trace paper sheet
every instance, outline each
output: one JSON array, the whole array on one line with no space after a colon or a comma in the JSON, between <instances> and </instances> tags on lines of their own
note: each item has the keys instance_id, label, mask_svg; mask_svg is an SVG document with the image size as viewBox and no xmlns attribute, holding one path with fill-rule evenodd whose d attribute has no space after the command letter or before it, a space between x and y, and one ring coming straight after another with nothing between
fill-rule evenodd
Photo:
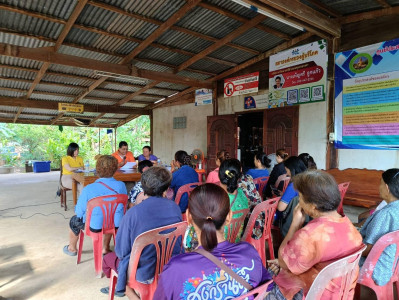
<instances>
[{"instance_id":1,"label":"paper sheet","mask_svg":"<svg viewBox=\"0 0 399 300\"><path fill-rule=\"evenodd\" d=\"M127 162L125 165L120 168L120 170L128 170L133 168L136 164L136 162Z\"/></svg>"}]
</instances>

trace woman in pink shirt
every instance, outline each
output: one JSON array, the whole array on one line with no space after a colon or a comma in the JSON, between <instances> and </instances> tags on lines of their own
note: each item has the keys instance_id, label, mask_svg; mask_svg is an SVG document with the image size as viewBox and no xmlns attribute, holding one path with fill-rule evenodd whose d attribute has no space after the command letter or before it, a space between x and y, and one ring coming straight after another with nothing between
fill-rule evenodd
<instances>
[{"instance_id":1,"label":"woman in pink shirt","mask_svg":"<svg viewBox=\"0 0 399 300\"><path fill-rule=\"evenodd\" d=\"M206 183L215 183L215 184L220 182L219 175L219 168L223 161L230 158L229 152L228 152L225 150L220 150L216 155L216 162L217 168L209 173L208 177L207 178Z\"/></svg>"}]
</instances>

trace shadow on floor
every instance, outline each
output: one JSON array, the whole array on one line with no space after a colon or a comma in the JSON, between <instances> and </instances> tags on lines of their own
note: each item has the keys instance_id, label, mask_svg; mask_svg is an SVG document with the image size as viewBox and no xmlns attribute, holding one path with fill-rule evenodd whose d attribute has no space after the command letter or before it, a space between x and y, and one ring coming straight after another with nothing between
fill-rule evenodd
<instances>
[{"instance_id":1,"label":"shadow on floor","mask_svg":"<svg viewBox=\"0 0 399 300\"><path fill-rule=\"evenodd\" d=\"M14 245L16 246L12 246L0 249L0 262L6 262L18 256L20 256L24 254L25 253L24 248L22 245Z\"/></svg>"}]
</instances>

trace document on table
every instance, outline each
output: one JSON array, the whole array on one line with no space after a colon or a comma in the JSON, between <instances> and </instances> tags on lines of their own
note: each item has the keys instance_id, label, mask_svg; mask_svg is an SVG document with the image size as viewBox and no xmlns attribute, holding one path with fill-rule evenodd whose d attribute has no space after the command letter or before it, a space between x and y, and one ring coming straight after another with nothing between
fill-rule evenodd
<instances>
[{"instance_id":1,"label":"document on table","mask_svg":"<svg viewBox=\"0 0 399 300\"><path fill-rule=\"evenodd\" d=\"M136 162L127 162L125 165L120 168L120 170L128 170L133 168L136 164Z\"/></svg>"}]
</instances>

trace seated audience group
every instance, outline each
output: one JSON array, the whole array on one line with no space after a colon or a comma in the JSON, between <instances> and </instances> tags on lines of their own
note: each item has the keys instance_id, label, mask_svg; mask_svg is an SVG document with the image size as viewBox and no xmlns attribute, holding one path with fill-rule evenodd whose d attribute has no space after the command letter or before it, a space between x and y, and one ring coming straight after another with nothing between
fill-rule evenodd
<instances>
[{"instance_id":1,"label":"seated audience group","mask_svg":"<svg viewBox=\"0 0 399 300\"><path fill-rule=\"evenodd\" d=\"M303 299L318 273L330 263L352 254L367 245L360 263L360 268L374 244L385 234L399 229L399 169L389 169L383 173L379 187L380 195L386 205L381 205L368 216L359 232L347 217L338 214L337 209L341 201L340 191L334 178L326 172L319 170L312 156L307 153L289 157L284 148L272 154L259 153L254 156L254 167L244 174L239 160L232 158L226 150L219 151L216 156L216 169L210 172L206 183L198 185L192 192L183 196L178 206L174 200L179 189L186 184L198 182L198 175L191 162L191 156L182 150L177 151L171 165L172 171L156 165L158 158L151 154L150 146L144 146L142 155L137 158L141 180L129 192L127 212L123 215L123 207L117 207L114 220L117 231L114 252L110 247L111 235L105 235L103 242L103 272L109 278L112 269L118 273L115 296L127 296L131 299L140 299L139 293L126 286L130 256L135 239L146 231L182 221L182 214L186 213L188 226L184 240L178 242L173 250L173 257L164 267L159 277L154 299L202 299L204 295L218 295L219 299L233 299L273 279L264 300ZM284 238L278 249L277 259L267 261L268 271L253 245L240 241L246 222L241 223L240 231L234 243L227 241L227 229L232 219L239 218L237 211L249 208L248 219L255 206L266 199L280 196L274 222ZM62 249L66 255L75 256L80 231L85 229L87 202L94 198L102 195L127 194L126 185L113 178L114 173L125 164L136 160L125 142L121 142L117 151L111 155L102 155L97 159L96 170L99 179L81 190L75 210L76 215L70 220L69 244ZM392 245L385 249L373 272L373 280L379 285L384 285L391 279L396 247ZM82 158L78 156L79 147L75 142L68 146L67 156L62 159L62 183L66 188L72 185L71 172L84 168ZM140 257L136 280L143 283L151 283L154 279L156 257L155 248L146 247ZM338 277L324 290L322 299L335 299L340 291L341 281ZM90 221L90 231L101 232L103 215L100 208L95 208ZM257 217L252 233L254 239L262 238L265 217L263 213ZM252 179L270 175L262 200ZM353 298L357 277L351 283L349 299ZM238 274L242 279L238 281L232 277L231 272ZM276 159L270 173L270 158ZM104 287L100 292L109 293L109 287Z\"/></svg>"}]
</instances>

